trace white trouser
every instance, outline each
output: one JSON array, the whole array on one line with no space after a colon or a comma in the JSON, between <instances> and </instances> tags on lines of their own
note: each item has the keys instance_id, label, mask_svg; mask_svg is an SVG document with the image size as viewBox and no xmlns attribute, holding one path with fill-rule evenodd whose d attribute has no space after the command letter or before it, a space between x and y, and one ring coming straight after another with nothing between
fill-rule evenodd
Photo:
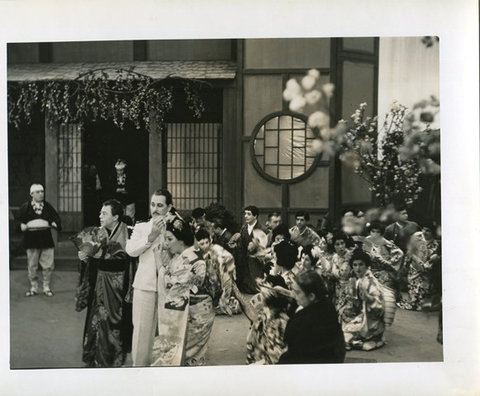
<instances>
[{"instance_id":1,"label":"white trouser","mask_svg":"<svg viewBox=\"0 0 480 396\"><path fill-rule=\"evenodd\" d=\"M42 249L27 249L28 273L28 277L30 281L32 289L37 289L38 285L37 267L39 263L43 270L43 286L45 290L49 290L50 286L51 275L54 268L54 248L46 248Z\"/></svg>"},{"instance_id":2,"label":"white trouser","mask_svg":"<svg viewBox=\"0 0 480 396\"><path fill-rule=\"evenodd\" d=\"M132 315L133 325L132 354L133 366L149 366L152 352L154 339L157 327L157 293L153 291L147 291L138 289L134 289L133 300L133 311Z\"/></svg>"}]
</instances>

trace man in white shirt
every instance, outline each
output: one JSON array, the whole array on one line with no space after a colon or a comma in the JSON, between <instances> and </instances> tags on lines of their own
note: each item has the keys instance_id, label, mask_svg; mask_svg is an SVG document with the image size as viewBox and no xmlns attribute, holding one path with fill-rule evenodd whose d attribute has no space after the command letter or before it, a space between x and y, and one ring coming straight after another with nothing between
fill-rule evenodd
<instances>
[{"instance_id":1,"label":"man in white shirt","mask_svg":"<svg viewBox=\"0 0 480 396\"><path fill-rule=\"evenodd\" d=\"M133 257L140 257L133 285L134 290L133 303L133 322L132 357L134 366L149 366L158 317L157 296L157 276L159 263L155 261L154 249L163 242L165 231L165 216L172 208L172 195L167 189L159 189L154 192L151 198L150 210L152 218L147 223L136 223L131 236L126 245L126 252Z\"/></svg>"}]
</instances>

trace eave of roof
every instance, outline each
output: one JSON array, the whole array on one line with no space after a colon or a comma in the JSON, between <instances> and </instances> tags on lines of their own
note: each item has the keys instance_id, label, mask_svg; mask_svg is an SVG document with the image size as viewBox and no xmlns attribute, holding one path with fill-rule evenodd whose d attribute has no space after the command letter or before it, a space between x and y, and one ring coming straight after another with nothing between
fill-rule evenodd
<instances>
[{"instance_id":1,"label":"eave of roof","mask_svg":"<svg viewBox=\"0 0 480 396\"><path fill-rule=\"evenodd\" d=\"M129 69L133 66L135 72L147 75L155 79L162 79L168 77L178 77L192 79L234 79L236 74L236 63L229 61L140 61L135 62L82 63L46 63L24 64L12 64L7 66L7 81L13 82L67 80L74 80L81 74L94 69L109 68L114 70L119 69Z\"/></svg>"}]
</instances>

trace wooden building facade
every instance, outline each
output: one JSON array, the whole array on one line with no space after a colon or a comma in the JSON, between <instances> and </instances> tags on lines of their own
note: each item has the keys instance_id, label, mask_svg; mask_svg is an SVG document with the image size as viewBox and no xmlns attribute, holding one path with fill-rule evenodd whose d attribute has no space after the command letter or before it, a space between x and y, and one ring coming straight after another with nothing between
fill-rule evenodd
<instances>
[{"instance_id":1,"label":"wooden building facade","mask_svg":"<svg viewBox=\"0 0 480 396\"><path fill-rule=\"evenodd\" d=\"M349 118L361 102L367 102L371 111L377 108L379 43L377 38L291 38L287 39L121 41L111 42L14 43L8 45L8 83L25 81L75 78L78 73L94 67L133 67L157 79L172 75L209 82L209 88L201 91L206 110L200 119L193 118L181 101L176 102L167 119L166 132L158 134L153 125L150 133L127 124L123 130L108 121L88 122L83 125L57 125L51 131L42 113L35 114L31 124L18 130L9 126L9 206L15 208L28 199L29 184L38 181L45 184L46 198L60 211L67 232L79 230L98 212L101 201L110 195L109 182L114 174L114 165L117 158L127 159L129 173L135 174L138 218L147 217L149 196L152 191L163 186L172 192L176 207L185 211L217 201L223 203L235 213L238 221L242 223L242 207L255 204L260 209L262 222L270 211L282 211L289 224L293 224L295 211L309 210L314 226L327 211L333 219L338 219L343 208L351 207L366 208L372 206L372 196L365 182L341 164L338 158L311 156L305 147L297 157L285 162L282 158L282 148L301 140L308 143L314 136L306 124L304 116L290 112L282 96L286 81L292 78L301 79L310 68L319 69L322 83L332 82L336 88L330 107L332 122ZM96 167L103 188L93 197L86 191L84 180L92 164Z\"/></svg>"}]
</instances>

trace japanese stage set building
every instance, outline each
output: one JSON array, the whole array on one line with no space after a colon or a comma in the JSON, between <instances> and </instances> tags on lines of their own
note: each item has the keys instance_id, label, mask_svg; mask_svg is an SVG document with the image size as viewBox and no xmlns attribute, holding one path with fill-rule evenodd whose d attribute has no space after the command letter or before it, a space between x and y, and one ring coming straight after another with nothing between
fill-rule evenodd
<instances>
[{"instance_id":1,"label":"japanese stage set building","mask_svg":"<svg viewBox=\"0 0 480 396\"><path fill-rule=\"evenodd\" d=\"M194 116L183 91L174 89L173 106L166 116L161 132L152 115L150 128L126 122L122 130L111 120L86 120L82 123L50 124L44 111L35 111L30 123L10 124L8 132L9 204L12 211L27 200L30 184L39 181L45 185L47 200L59 211L65 232L77 232L97 217L101 201L111 197L109 182L115 175L115 164L118 158L126 159L129 175L134 175L137 218L147 218L150 193L161 186L172 191L175 206L183 212L206 206L212 201L221 202L235 214L238 222L242 222L242 207L255 204L260 210L262 223L270 211L280 210L286 222L293 226L295 213L300 210L308 211L315 226L328 211L333 220L338 220L343 210L351 207L366 209L375 205L369 185L332 154L315 155L309 147L317 134L307 124L307 116L291 111L283 96L287 81L293 78L300 82L310 68L320 71L319 84L334 83L335 91L328 108L331 123L350 118L360 104L366 102L368 115L374 116L392 101L384 92L393 94L402 83L392 78L383 83L379 77L383 67L393 73L397 64L392 60L380 60L381 38L276 38L270 39L153 40L144 41L8 43L8 77L9 90L28 81L42 84L51 81L72 81L94 69L129 70L159 80L171 77L196 80L201 88L197 93L205 107L199 119ZM439 203L432 209L430 199L420 198L414 211L439 213ZM85 181L93 165L102 189L87 189ZM393 41L399 51L411 51Z\"/></svg>"}]
</instances>

